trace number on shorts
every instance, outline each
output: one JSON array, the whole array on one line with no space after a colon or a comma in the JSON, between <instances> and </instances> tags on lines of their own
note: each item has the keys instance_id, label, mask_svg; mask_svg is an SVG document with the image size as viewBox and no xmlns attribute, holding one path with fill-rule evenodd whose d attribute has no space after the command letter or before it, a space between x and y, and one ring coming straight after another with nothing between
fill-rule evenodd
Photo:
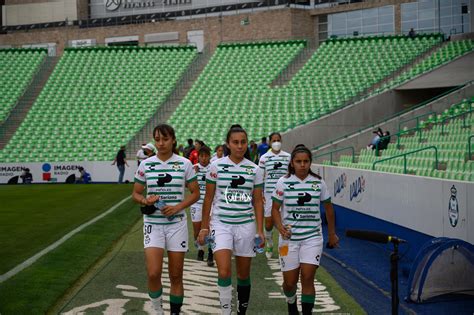
<instances>
[{"instance_id":1,"label":"number on shorts","mask_svg":"<svg viewBox=\"0 0 474 315\"><path fill-rule=\"evenodd\" d=\"M152 231L152 225L145 225L144 228L144 235L150 234Z\"/></svg>"}]
</instances>

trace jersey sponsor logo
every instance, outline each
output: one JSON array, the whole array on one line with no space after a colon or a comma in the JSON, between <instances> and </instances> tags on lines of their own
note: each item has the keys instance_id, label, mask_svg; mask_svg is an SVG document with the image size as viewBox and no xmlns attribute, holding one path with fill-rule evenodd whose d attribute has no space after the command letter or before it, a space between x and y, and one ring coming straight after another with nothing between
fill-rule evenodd
<instances>
[{"instance_id":1,"label":"jersey sponsor logo","mask_svg":"<svg viewBox=\"0 0 474 315\"><path fill-rule=\"evenodd\" d=\"M229 187L226 187L225 194L224 192L226 203L228 204L234 202L251 202L252 200L252 196L244 192L238 191L229 191Z\"/></svg>"},{"instance_id":2,"label":"jersey sponsor logo","mask_svg":"<svg viewBox=\"0 0 474 315\"><path fill-rule=\"evenodd\" d=\"M292 216L294 217L292 218L296 220L303 219L316 219L318 218L316 214L307 214L294 212Z\"/></svg>"},{"instance_id":3,"label":"jersey sponsor logo","mask_svg":"<svg viewBox=\"0 0 474 315\"><path fill-rule=\"evenodd\" d=\"M312 197L310 194L306 193L303 194L302 193L298 194L299 198L297 200L298 207L299 206L303 206L306 204L304 203L309 203L311 201Z\"/></svg>"},{"instance_id":4,"label":"jersey sponsor logo","mask_svg":"<svg viewBox=\"0 0 474 315\"><path fill-rule=\"evenodd\" d=\"M159 174L158 177L157 185L160 187L164 187L166 183L170 183L172 180L172 176L170 174L164 173L166 174Z\"/></svg>"},{"instance_id":5,"label":"jersey sponsor logo","mask_svg":"<svg viewBox=\"0 0 474 315\"><path fill-rule=\"evenodd\" d=\"M293 190L294 188L294 184L290 183L292 184L288 184L288 189L289 189Z\"/></svg>"},{"instance_id":6,"label":"jersey sponsor logo","mask_svg":"<svg viewBox=\"0 0 474 315\"><path fill-rule=\"evenodd\" d=\"M138 173L142 178L143 176L144 178L145 174L143 171L139 170Z\"/></svg>"},{"instance_id":7,"label":"jersey sponsor logo","mask_svg":"<svg viewBox=\"0 0 474 315\"><path fill-rule=\"evenodd\" d=\"M457 196L457 190L454 185L451 188L451 196L449 201L448 210L449 221L452 227L456 227L458 222L459 214L459 210Z\"/></svg>"},{"instance_id":8,"label":"jersey sponsor logo","mask_svg":"<svg viewBox=\"0 0 474 315\"><path fill-rule=\"evenodd\" d=\"M180 245L181 245L182 248L185 248L186 246L186 241L182 241Z\"/></svg>"},{"instance_id":9,"label":"jersey sponsor logo","mask_svg":"<svg viewBox=\"0 0 474 315\"><path fill-rule=\"evenodd\" d=\"M283 196L284 192L279 190L276 190L276 194L279 196Z\"/></svg>"},{"instance_id":10,"label":"jersey sponsor logo","mask_svg":"<svg viewBox=\"0 0 474 315\"><path fill-rule=\"evenodd\" d=\"M238 188L239 185L244 185L245 183L245 178L241 176L232 176L233 180L232 178L231 184L231 188Z\"/></svg>"},{"instance_id":11,"label":"jersey sponsor logo","mask_svg":"<svg viewBox=\"0 0 474 315\"><path fill-rule=\"evenodd\" d=\"M280 162L276 162L273 166L273 167L274 170L278 169L284 165Z\"/></svg>"}]
</instances>

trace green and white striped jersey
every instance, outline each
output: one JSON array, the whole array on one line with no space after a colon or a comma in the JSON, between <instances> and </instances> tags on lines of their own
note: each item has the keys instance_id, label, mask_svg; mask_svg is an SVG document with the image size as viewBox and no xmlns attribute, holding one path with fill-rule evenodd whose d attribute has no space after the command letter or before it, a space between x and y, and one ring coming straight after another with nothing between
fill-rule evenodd
<instances>
[{"instance_id":1,"label":"green and white striped jersey","mask_svg":"<svg viewBox=\"0 0 474 315\"><path fill-rule=\"evenodd\" d=\"M254 188L263 186L263 172L257 165L244 158L240 163L236 164L228 157L224 157L212 163L206 176L207 183L216 184L216 189L212 209L212 216L216 218L223 223L232 224L242 224L251 222L255 219L252 201Z\"/></svg>"},{"instance_id":2,"label":"green and white striped jersey","mask_svg":"<svg viewBox=\"0 0 474 315\"><path fill-rule=\"evenodd\" d=\"M292 155L284 151L280 151L277 155L271 150L261 156L259 162L259 166L264 172L264 190L265 194L272 194L275 188L278 179L287 174L288 170L288 166Z\"/></svg>"},{"instance_id":3,"label":"green and white striped jersey","mask_svg":"<svg viewBox=\"0 0 474 315\"><path fill-rule=\"evenodd\" d=\"M196 175L193 167L190 161L178 155L174 154L166 161L162 161L155 155L141 162L135 174L135 182L144 185L147 189L147 196L154 195L159 195L161 199L168 205L176 205L184 200L185 194L185 184L196 180ZM171 217L166 217L158 210L151 215L144 215L144 223L151 224L156 224L160 225L176 223L186 219L186 212L183 210Z\"/></svg>"},{"instance_id":4,"label":"green and white striped jersey","mask_svg":"<svg viewBox=\"0 0 474 315\"><path fill-rule=\"evenodd\" d=\"M210 164L206 165L208 166L203 166L199 163L196 164L198 170L196 174L197 174L197 178L199 186L200 192L200 198L193 206L203 207L202 206L204 200L206 189L206 175L208 170L210 166Z\"/></svg>"},{"instance_id":5,"label":"green and white striped jersey","mask_svg":"<svg viewBox=\"0 0 474 315\"><path fill-rule=\"evenodd\" d=\"M300 241L314 237L321 238L322 234L320 210L320 202L330 201L330 195L324 181L309 174L303 181L294 175L281 177L278 181L275 189L272 195L272 200L277 203L281 204L282 223L285 225L291 225L292 234L291 241Z\"/></svg>"}]
</instances>

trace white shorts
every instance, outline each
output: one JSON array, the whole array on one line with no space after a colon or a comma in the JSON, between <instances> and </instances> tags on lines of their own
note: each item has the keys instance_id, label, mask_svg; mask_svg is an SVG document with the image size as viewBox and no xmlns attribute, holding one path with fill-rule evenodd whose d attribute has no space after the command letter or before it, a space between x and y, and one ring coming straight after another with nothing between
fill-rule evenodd
<instances>
[{"instance_id":1,"label":"white shorts","mask_svg":"<svg viewBox=\"0 0 474 315\"><path fill-rule=\"evenodd\" d=\"M264 216L265 218L273 216L272 215L271 213L273 201L271 197L273 195L265 193L264 196L265 200L264 207Z\"/></svg>"},{"instance_id":2,"label":"white shorts","mask_svg":"<svg viewBox=\"0 0 474 315\"><path fill-rule=\"evenodd\" d=\"M211 232L210 230L211 236L214 236L214 240L212 247L213 252L223 249L228 249L233 252L234 256L251 257L255 257L256 253L255 242L256 226L255 222L251 222L244 224L235 224L235 225L223 223L216 219L212 219L210 224Z\"/></svg>"},{"instance_id":3,"label":"white shorts","mask_svg":"<svg viewBox=\"0 0 474 315\"><path fill-rule=\"evenodd\" d=\"M191 218L192 222L201 222L202 220L202 205L194 205L190 207Z\"/></svg>"},{"instance_id":4,"label":"white shorts","mask_svg":"<svg viewBox=\"0 0 474 315\"><path fill-rule=\"evenodd\" d=\"M298 268L301 263L310 264L319 266L322 254L323 248L323 238L312 238L302 241L290 241L289 244L288 253L286 256L282 256L280 252L281 236L280 234L279 241L279 252L281 271L283 272L293 270Z\"/></svg>"},{"instance_id":5,"label":"white shorts","mask_svg":"<svg viewBox=\"0 0 474 315\"><path fill-rule=\"evenodd\" d=\"M188 221L184 220L174 224L164 225L153 224L147 223L144 224L144 248L149 248L153 247L165 249L169 251L182 252L188 252L188 231L187 222Z\"/></svg>"}]
</instances>

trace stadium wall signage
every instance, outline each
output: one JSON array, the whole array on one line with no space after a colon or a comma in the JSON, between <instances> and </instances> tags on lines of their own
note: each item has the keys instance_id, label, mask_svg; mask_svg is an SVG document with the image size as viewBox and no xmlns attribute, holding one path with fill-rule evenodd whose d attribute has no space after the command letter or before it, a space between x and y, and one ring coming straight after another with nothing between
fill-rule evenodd
<instances>
[{"instance_id":1,"label":"stadium wall signage","mask_svg":"<svg viewBox=\"0 0 474 315\"><path fill-rule=\"evenodd\" d=\"M401 226L430 236L457 238L474 244L474 229L467 228L474 225L474 182L448 180L407 175L385 173L366 170L341 168L324 165L317 165L324 170L321 174L332 194L335 205L382 220L396 227ZM342 183L348 182L347 187ZM343 191L347 192L342 196Z\"/></svg>"},{"instance_id":2,"label":"stadium wall signage","mask_svg":"<svg viewBox=\"0 0 474 315\"><path fill-rule=\"evenodd\" d=\"M87 172L91 174L92 182L117 182L118 178L118 171L116 166L111 165L111 162L65 162L19 163L4 163L0 164L0 184L7 184L15 177L19 177L25 168L29 169L33 176L33 184L38 183L65 183L71 175L79 176L79 167L83 167ZM124 180L133 181L135 171L136 171L136 161L130 161L127 163L131 166L126 168ZM21 179L17 181L21 185Z\"/></svg>"}]
</instances>

